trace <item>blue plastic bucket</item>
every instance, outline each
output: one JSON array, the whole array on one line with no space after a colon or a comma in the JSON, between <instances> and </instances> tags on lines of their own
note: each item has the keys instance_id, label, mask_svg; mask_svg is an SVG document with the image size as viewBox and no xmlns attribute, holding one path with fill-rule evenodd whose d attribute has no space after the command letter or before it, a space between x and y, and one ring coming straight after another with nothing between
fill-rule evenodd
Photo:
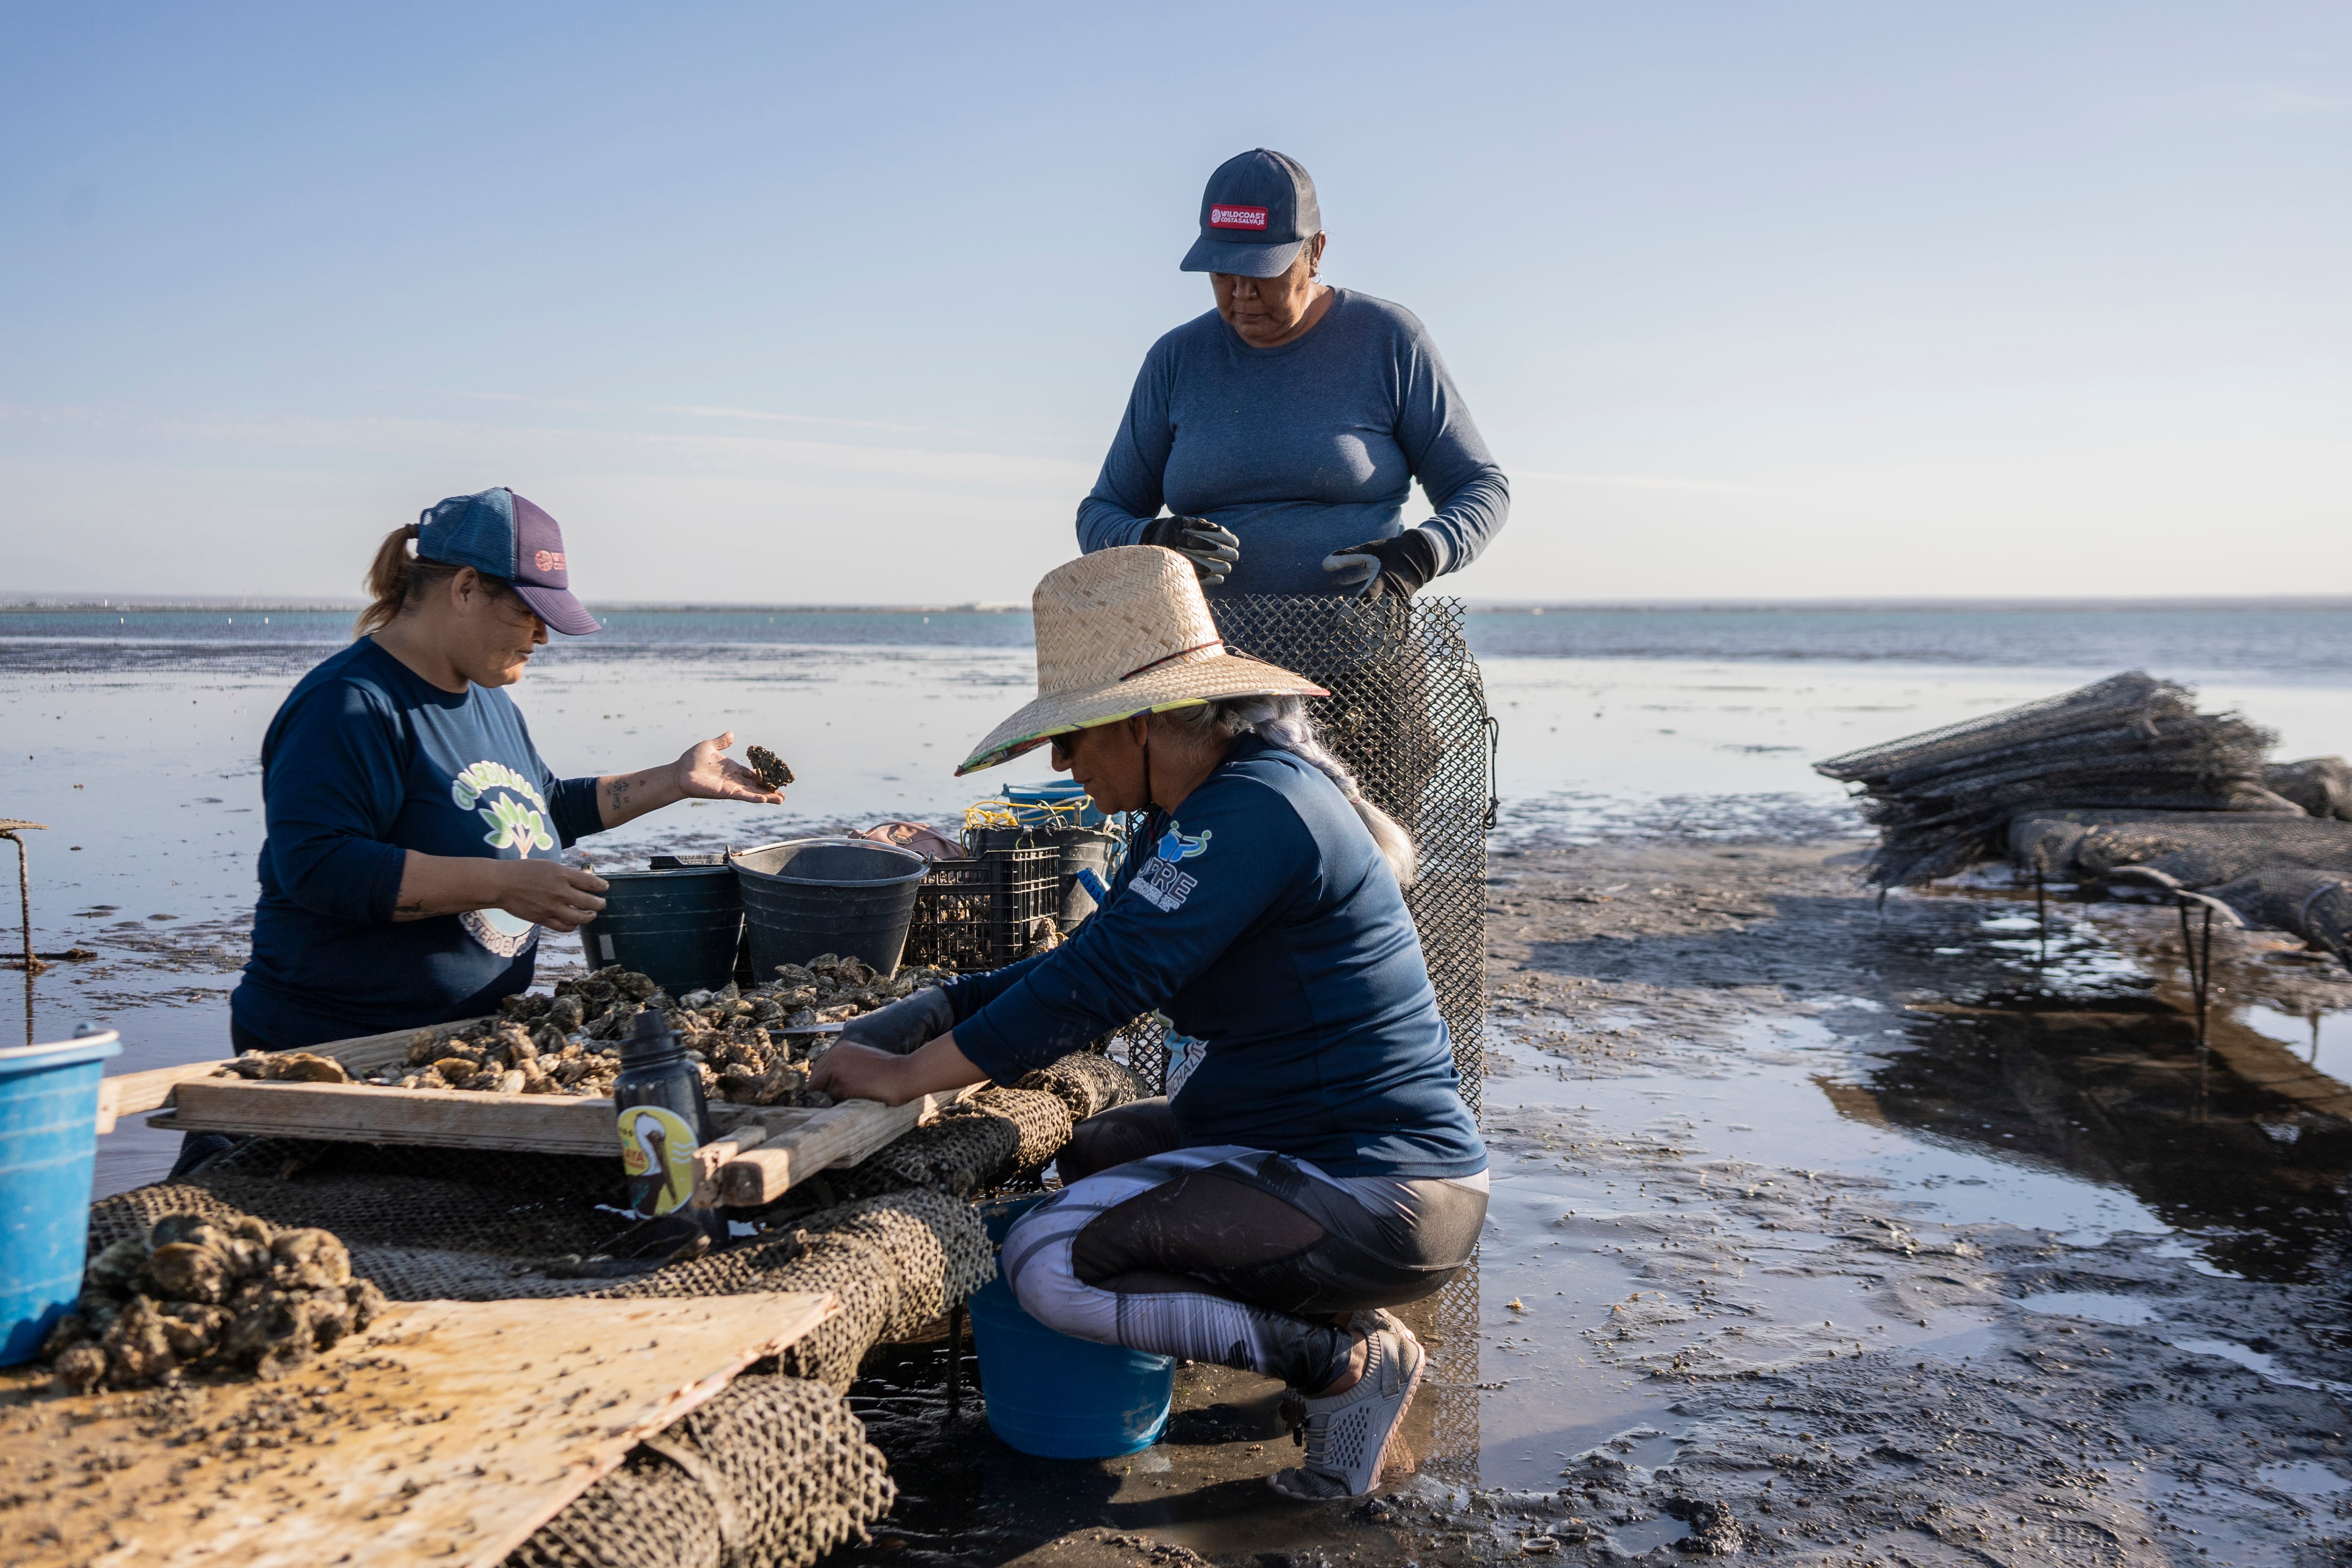
<instances>
[{"instance_id":1,"label":"blue plastic bucket","mask_svg":"<svg viewBox=\"0 0 2352 1568\"><path fill-rule=\"evenodd\" d=\"M1062 779L1042 784L1007 786L1004 798L1013 805L1015 821L1022 826L1038 828L1070 827L1100 827L1106 819L1094 804L1084 787L1072 779Z\"/></svg>"},{"instance_id":2,"label":"blue plastic bucket","mask_svg":"<svg viewBox=\"0 0 2352 1568\"><path fill-rule=\"evenodd\" d=\"M1035 1457L1078 1459L1108 1458L1135 1452L1159 1442L1171 1417L1174 1359L1075 1338L1052 1330L1027 1314L1001 1275L967 1300L981 1364L981 1380L988 1423L1000 1439L1017 1450ZM1044 1198L1031 1197L981 1207L992 1240L1000 1243L1013 1222Z\"/></svg>"},{"instance_id":3,"label":"blue plastic bucket","mask_svg":"<svg viewBox=\"0 0 2352 1568\"><path fill-rule=\"evenodd\" d=\"M116 1033L108 1031L65 1041L0 1050L0 1366L33 1359L53 1323L79 1296L83 1273L95 1152L98 1098L104 1061L121 1051Z\"/></svg>"},{"instance_id":4,"label":"blue plastic bucket","mask_svg":"<svg viewBox=\"0 0 2352 1568\"><path fill-rule=\"evenodd\" d=\"M606 908L580 931L592 967L615 963L649 977L674 997L700 988L721 988L732 977L743 919L735 871L723 863L641 872L606 872Z\"/></svg>"}]
</instances>

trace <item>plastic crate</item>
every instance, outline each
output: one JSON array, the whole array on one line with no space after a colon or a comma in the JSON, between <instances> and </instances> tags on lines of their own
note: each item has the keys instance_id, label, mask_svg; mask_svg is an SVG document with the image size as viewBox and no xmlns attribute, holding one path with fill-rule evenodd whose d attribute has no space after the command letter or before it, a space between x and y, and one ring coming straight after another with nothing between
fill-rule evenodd
<instances>
[{"instance_id":1,"label":"plastic crate","mask_svg":"<svg viewBox=\"0 0 2352 1568\"><path fill-rule=\"evenodd\" d=\"M1027 956L1044 933L1039 921L1055 915L1059 906L1059 849L1055 843L1035 843L1018 831L985 830L971 835L971 859L934 862L919 890L905 961L980 973Z\"/></svg>"}]
</instances>

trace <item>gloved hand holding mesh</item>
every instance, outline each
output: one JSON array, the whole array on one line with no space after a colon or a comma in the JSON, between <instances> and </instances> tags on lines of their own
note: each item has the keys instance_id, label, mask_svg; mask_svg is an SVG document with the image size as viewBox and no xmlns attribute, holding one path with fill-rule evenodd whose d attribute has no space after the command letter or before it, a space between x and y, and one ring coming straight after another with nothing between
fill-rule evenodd
<instances>
[{"instance_id":1,"label":"gloved hand holding mesh","mask_svg":"<svg viewBox=\"0 0 2352 1568\"><path fill-rule=\"evenodd\" d=\"M898 1056L907 1056L955 1027L954 1009L943 991L934 987L925 988L880 1009L847 1021L836 1038L842 1041L860 1045Z\"/></svg>"},{"instance_id":2,"label":"gloved hand holding mesh","mask_svg":"<svg viewBox=\"0 0 2352 1568\"><path fill-rule=\"evenodd\" d=\"M1348 587L1362 584L1359 597L1409 597L1437 575L1441 558L1435 541L1424 529L1413 528L1390 539L1370 541L1329 554L1321 564L1339 584Z\"/></svg>"},{"instance_id":3,"label":"gloved hand holding mesh","mask_svg":"<svg viewBox=\"0 0 2352 1568\"><path fill-rule=\"evenodd\" d=\"M1191 560L1204 589L1223 584L1239 559L1238 536L1206 518L1189 517L1157 517L1146 526L1141 542L1175 550Z\"/></svg>"}]
</instances>

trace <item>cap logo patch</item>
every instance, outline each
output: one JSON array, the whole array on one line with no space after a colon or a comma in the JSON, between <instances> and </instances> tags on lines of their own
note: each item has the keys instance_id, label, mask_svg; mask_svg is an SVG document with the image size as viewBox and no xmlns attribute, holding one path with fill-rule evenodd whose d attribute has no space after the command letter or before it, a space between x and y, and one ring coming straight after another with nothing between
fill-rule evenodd
<instances>
[{"instance_id":1,"label":"cap logo patch","mask_svg":"<svg viewBox=\"0 0 2352 1568\"><path fill-rule=\"evenodd\" d=\"M534 558L534 564L539 572L562 571L564 568L564 553L542 549L537 551Z\"/></svg>"},{"instance_id":2,"label":"cap logo patch","mask_svg":"<svg viewBox=\"0 0 2352 1568\"><path fill-rule=\"evenodd\" d=\"M1216 228L1265 231L1268 224L1268 208L1212 204L1209 211L1208 227Z\"/></svg>"}]
</instances>

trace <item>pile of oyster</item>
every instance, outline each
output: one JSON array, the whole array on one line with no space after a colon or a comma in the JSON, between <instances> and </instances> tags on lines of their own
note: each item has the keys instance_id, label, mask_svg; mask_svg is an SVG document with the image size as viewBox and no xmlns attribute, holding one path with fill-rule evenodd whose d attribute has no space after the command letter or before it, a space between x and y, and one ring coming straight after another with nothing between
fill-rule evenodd
<instances>
[{"instance_id":1,"label":"pile of oyster","mask_svg":"<svg viewBox=\"0 0 2352 1568\"><path fill-rule=\"evenodd\" d=\"M75 1392L176 1381L182 1371L236 1365L275 1379L370 1322L386 1305L374 1283L352 1276L348 1250L331 1231L310 1228L277 1228L250 1215L218 1220L184 1214L164 1217L146 1235L118 1240L89 1262L76 1309L55 1325L41 1351L58 1382Z\"/></svg>"},{"instance_id":2,"label":"pile of oyster","mask_svg":"<svg viewBox=\"0 0 2352 1568\"><path fill-rule=\"evenodd\" d=\"M804 966L781 965L772 982L746 991L733 984L671 998L649 977L614 966L556 984L552 997L528 993L504 998L499 1014L449 1038L420 1030L404 1063L385 1068L361 1082L404 1088L591 1097L607 1095L620 1066L620 1046L642 1009L657 1008L701 1070L707 1096L739 1103L785 1106L830 1103L806 1091L806 1061L829 1037L791 1035L784 1030L853 1018L955 977L951 970L915 965L885 980L858 958L825 954ZM320 1082L352 1082L334 1061L310 1052L251 1053L225 1065L215 1076Z\"/></svg>"}]
</instances>

